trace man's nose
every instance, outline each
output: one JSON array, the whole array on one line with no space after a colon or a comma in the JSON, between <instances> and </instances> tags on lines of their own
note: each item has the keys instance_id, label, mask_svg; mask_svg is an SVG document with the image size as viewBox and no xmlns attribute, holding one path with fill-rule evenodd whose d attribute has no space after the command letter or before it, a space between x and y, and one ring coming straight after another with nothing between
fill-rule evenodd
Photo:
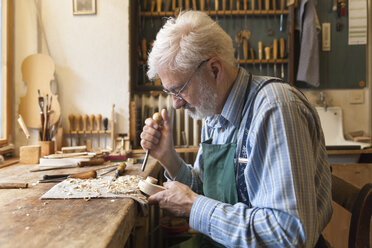
<instances>
[{"instance_id":1,"label":"man's nose","mask_svg":"<svg viewBox=\"0 0 372 248\"><path fill-rule=\"evenodd\" d=\"M186 104L186 101L177 97L173 96L173 106L175 109L179 109L184 105Z\"/></svg>"}]
</instances>

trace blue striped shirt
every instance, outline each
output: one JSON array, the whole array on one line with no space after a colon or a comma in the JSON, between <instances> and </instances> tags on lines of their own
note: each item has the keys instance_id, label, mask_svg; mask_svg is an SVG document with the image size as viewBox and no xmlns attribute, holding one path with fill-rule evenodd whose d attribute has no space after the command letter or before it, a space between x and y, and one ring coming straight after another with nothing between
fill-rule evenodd
<instances>
[{"instance_id":1,"label":"blue striped shirt","mask_svg":"<svg viewBox=\"0 0 372 248\"><path fill-rule=\"evenodd\" d=\"M202 195L203 175L203 150L199 149L194 166L183 163L174 179L190 186L192 190L200 194L193 204L189 221L190 227L210 237L214 240L228 247L314 247L321 232L329 221L332 215L331 196L331 175L321 125L316 111L299 91L285 83L271 83L258 90L269 77L253 76L252 83L248 84L249 74L241 68L221 114L206 119L203 124L202 133L202 142L212 136L214 144L232 143L235 130L238 130L237 149L235 159L235 169L239 202L233 205L217 201Z\"/></svg>"}]
</instances>

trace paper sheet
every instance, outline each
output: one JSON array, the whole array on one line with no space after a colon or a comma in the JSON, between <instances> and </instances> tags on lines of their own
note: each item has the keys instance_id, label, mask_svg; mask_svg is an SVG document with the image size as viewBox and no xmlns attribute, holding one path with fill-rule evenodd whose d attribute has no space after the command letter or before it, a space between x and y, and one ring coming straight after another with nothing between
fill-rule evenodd
<instances>
[{"instance_id":1,"label":"paper sheet","mask_svg":"<svg viewBox=\"0 0 372 248\"><path fill-rule=\"evenodd\" d=\"M359 45L366 44L367 42L367 0L349 0L349 21L348 44L351 45Z\"/></svg>"}]
</instances>

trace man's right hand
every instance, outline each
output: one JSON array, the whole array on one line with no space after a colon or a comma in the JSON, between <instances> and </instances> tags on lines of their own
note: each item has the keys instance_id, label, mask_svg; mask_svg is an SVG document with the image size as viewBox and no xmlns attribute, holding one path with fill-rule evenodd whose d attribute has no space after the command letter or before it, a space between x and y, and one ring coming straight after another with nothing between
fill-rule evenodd
<instances>
[{"instance_id":1,"label":"man's right hand","mask_svg":"<svg viewBox=\"0 0 372 248\"><path fill-rule=\"evenodd\" d=\"M171 125L171 121L167 113L167 109L162 109L161 113L163 121L162 126L157 123L151 118L147 118L145 121L145 125L141 134L141 145L144 150L150 150L150 155L159 161L165 168L170 176L173 178L177 172L181 163L181 159L176 152L174 148L173 135L173 130Z\"/></svg>"}]
</instances>

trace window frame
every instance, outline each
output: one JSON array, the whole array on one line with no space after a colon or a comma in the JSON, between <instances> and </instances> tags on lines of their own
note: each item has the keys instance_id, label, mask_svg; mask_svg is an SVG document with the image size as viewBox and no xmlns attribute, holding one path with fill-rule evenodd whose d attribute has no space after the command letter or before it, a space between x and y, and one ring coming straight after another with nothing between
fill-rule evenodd
<instances>
[{"instance_id":1,"label":"window frame","mask_svg":"<svg viewBox=\"0 0 372 248\"><path fill-rule=\"evenodd\" d=\"M1 117L2 125L1 129L0 146L7 144L11 135L13 130L12 119L12 91L13 69L13 12L13 0L2 0L1 16L2 20L1 25L1 43L1 68L2 72L1 77L1 92L2 96L1 103Z\"/></svg>"}]
</instances>

